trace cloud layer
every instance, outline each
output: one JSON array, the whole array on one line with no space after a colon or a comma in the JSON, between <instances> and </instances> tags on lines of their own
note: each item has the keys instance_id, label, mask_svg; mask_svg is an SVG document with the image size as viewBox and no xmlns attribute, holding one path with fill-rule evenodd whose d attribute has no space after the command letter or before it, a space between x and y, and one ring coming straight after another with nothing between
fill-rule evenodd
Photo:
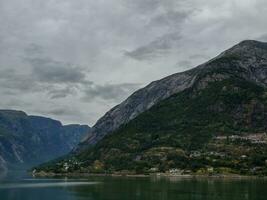
<instances>
[{"instance_id":1,"label":"cloud layer","mask_svg":"<svg viewBox=\"0 0 267 200\"><path fill-rule=\"evenodd\" d=\"M267 11L267 2L263 0L227 0L223 1L205 0L102 0L95 1L89 0L23 0L0 0L0 93L1 97L0 108L18 109L23 110L31 114L45 115L59 119L66 123L86 123L91 125L113 106L119 103L134 91L152 81L173 73L188 69L209 59L238 42L245 39L258 39L267 42L267 29L266 25Z\"/></svg>"}]
</instances>

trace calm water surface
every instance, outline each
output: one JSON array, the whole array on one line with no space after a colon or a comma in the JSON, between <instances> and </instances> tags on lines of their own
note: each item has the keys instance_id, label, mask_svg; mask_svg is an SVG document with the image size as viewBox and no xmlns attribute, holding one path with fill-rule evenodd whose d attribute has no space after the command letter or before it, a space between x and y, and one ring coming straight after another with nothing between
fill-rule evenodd
<instances>
[{"instance_id":1,"label":"calm water surface","mask_svg":"<svg viewBox=\"0 0 267 200\"><path fill-rule=\"evenodd\" d=\"M74 179L67 178L57 179L33 179L26 176L15 176L7 178L3 178L0 181L0 199L3 200L83 200L130 200L138 199L143 200L267 200L267 181L259 179L257 180L231 180L205 179L192 179L170 178L133 178L111 177L97 177Z\"/></svg>"}]
</instances>

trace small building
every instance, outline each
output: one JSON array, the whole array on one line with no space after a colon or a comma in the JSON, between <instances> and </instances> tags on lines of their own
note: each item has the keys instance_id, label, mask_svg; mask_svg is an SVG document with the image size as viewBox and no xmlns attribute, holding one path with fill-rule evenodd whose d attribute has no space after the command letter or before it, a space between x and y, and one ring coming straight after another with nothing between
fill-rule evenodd
<instances>
[{"instance_id":1,"label":"small building","mask_svg":"<svg viewBox=\"0 0 267 200\"><path fill-rule=\"evenodd\" d=\"M213 173L214 172L214 168L212 167L208 167L207 169L208 173Z\"/></svg>"},{"instance_id":2,"label":"small building","mask_svg":"<svg viewBox=\"0 0 267 200\"><path fill-rule=\"evenodd\" d=\"M65 168L63 169L67 171L69 168L69 166L67 162L65 162L63 166Z\"/></svg>"},{"instance_id":3,"label":"small building","mask_svg":"<svg viewBox=\"0 0 267 200\"><path fill-rule=\"evenodd\" d=\"M169 172L171 174L179 175L183 174L184 171L183 170L174 168L175 169L170 169Z\"/></svg>"}]
</instances>

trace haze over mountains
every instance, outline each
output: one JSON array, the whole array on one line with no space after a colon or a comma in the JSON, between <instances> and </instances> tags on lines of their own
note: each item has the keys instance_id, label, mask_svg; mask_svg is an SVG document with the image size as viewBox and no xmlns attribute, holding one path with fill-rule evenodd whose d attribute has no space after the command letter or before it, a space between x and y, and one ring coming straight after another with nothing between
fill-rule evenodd
<instances>
[{"instance_id":1,"label":"haze over mountains","mask_svg":"<svg viewBox=\"0 0 267 200\"><path fill-rule=\"evenodd\" d=\"M210 61L188 71L170 76L158 81L153 82L146 87L136 92L123 102L109 111L96 124L92 129L92 133L78 148L75 155L65 160L42 166L39 171L62 173L79 172L85 172L112 173L126 170L130 173L164 172L173 169L185 170L197 173L207 173L211 169L219 173L256 174L267 174L267 140L266 136L267 122L267 43L248 40L240 43L226 51Z\"/></svg>"},{"instance_id":2,"label":"haze over mountains","mask_svg":"<svg viewBox=\"0 0 267 200\"><path fill-rule=\"evenodd\" d=\"M90 127L86 125L62 125L61 122L56 120L39 116L30 116L21 111L9 110L0 110L0 167L2 170L7 168L32 166L32 165L47 161L66 154L71 151L72 148L76 146L85 135L89 133Z\"/></svg>"}]
</instances>

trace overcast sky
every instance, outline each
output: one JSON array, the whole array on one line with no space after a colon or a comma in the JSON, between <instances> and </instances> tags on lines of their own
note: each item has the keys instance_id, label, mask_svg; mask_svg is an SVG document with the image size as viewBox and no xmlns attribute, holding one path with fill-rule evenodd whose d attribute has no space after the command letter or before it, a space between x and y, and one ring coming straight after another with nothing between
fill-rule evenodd
<instances>
[{"instance_id":1,"label":"overcast sky","mask_svg":"<svg viewBox=\"0 0 267 200\"><path fill-rule=\"evenodd\" d=\"M123 100L135 90L144 86L150 82L174 73L191 68L215 56L219 53L242 40L247 39L267 40L267 0L127 0L0 0L0 109L16 109L25 111L29 114L44 115L58 119L65 123L83 123L91 125L109 109Z\"/></svg>"}]
</instances>

